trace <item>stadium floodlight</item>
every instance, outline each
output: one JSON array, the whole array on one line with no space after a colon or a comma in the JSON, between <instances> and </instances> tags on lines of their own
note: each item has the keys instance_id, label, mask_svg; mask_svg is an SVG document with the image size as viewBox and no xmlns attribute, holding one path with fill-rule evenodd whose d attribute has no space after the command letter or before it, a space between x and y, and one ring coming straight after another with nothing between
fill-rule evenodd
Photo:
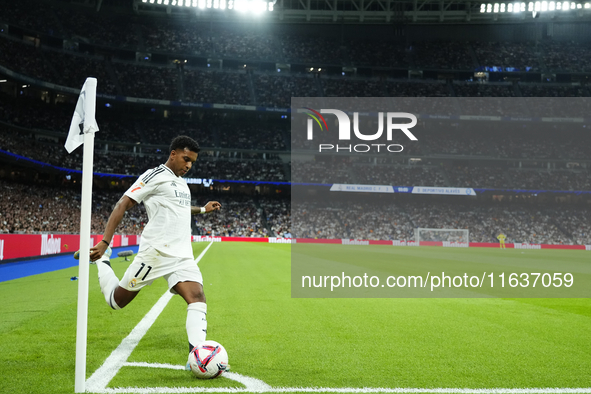
<instances>
[{"instance_id":1,"label":"stadium floodlight","mask_svg":"<svg viewBox=\"0 0 591 394\"><path fill-rule=\"evenodd\" d=\"M505 3L501 3L500 6L500 12L502 13L506 12L505 11L506 4Z\"/></svg>"},{"instance_id":2,"label":"stadium floodlight","mask_svg":"<svg viewBox=\"0 0 591 394\"><path fill-rule=\"evenodd\" d=\"M150 0L150 4L154 4L155 0Z\"/></svg>"},{"instance_id":3,"label":"stadium floodlight","mask_svg":"<svg viewBox=\"0 0 591 394\"><path fill-rule=\"evenodd\" d=\"M555 9L555 3L554 1L550 1L548 5L548 10L550 11L554 11Z\"/></svg>"},{"instance_id":4,"label":"stadium floodlight","mask_svg":"<svg viewBox=\"0 0 591 394\"><path fill-rule=\"evenodd\" d=\"M548 9L548 2L546 1L542 1L541 4L541 11L547 11Z\"/></svg>"},{"instance_id":5,"label":"stadium floodlight","mask_svg":"<svg viewBox=\"0 0 591 394\"><path fill-rule=\"evenodd\" d=\"M267 3L264 2L260 0L253 0L251 4L251 7L252 13L256 14L260 14L266 11L267 9Z\"/></svg>"},{"instance_id":6,"label":"stadium floodlight","mask_svg":"<svg viewBox=\"0 0 591 394\"><path fill-rule=\"evenodd\" d=\"M226 0L220 0L220 9L224 10L225 8L226 10Z\"/></svg>"},{"instance_id":7,"label":"stadium floodlight","mask_svg":"<svg viewBox=\"0 0 591 394\"><path fill-rule=\"evenodd\" d=\"M491 13L492 11L492 4L488 3L490 4L487 4L487 8L486 11L487 13Z\"/></svg>"},{"instance_id":8,"label":"stadium floodlight","mask_svg":"<svg viewBox=\"0 0 591 394\"><path fill-rule=\"evenodd\" d=\"M482 3L480 9L480 13L484 13L486 10L486 4L484 3Z\"/></svg>"},{"instance_id":9,"label":"stadium floodlight","mask_svg":"<svg viewBox=\"0 0 591 394\"><path fill-rule=\"evenodd\" d=\"M499 4L497 3L495 3L493 8L493 12L496 13L500 12L499 11Z\"/></svg>"},{"instance_id":10,"label":"stadium floodlight","mask_svg":"<svg viewBox=\"0 0 591 394\"><path fill-rule=\"evenodd\" d=\"M158 5L162 4L162 0L157 0L157 4L160 4Z\"/></svg>"},{"instance_id":11,"label":"stadium floodlight","mask_svg":"<svg viewBox=\"0 0 591 394\"><path fill-rule=\"evenodd\" d=\"M228 3L228 9L233 9L234 7L234 2L233 0L229 0Z\"/></svg>"},{"instance_id":12,"label":"stadium floodlight","mask_svg":"<svg viewBox=\"0 0 591 394\"><path fill-rule=\"evenodd\" d=\"M169 0L164 0L164 5L168 6L169 4Z\"/></svg>"},{"instance_id":13,"label":"stadium floodlight","mask_svg":"<svg viewBox=\"0 0 591 394\"><path fill-rule=\"evenodd\" d=\"M198 8L201 9L205 9L206 5L206 1L204 0L199 0L198 3Z\"/></svg>"},{"instance_id":14,"label":"stadium floodlight","mask_svg":"<svg viewBox=\"0 0 591 394\"><path fill-rule=\"evenodd\" d=\"M513 4L511 3L510 2L507 6L507 12L513 12Z\"/></svg>"},{"instance_id":15,"label":"stadium floodlight","mask_svg":"<svg viewBox=\"0 0 591 394\"><path fill-rule=\"evenodd\" d=\"M234 3L234 9L235 9L240 12L244 12L248 11L248 8L249 4L248 0L235 0Z\"/></svg>"},{"instance_id":16,"label":"stadium floodlight","mask_svg":"<svg viewBox=\"0 0 591 394\"><path fill-rule=\"evenodd\" d=\"M576 3L572 2L571 3L571 9L575 9L576 7Z\"/></svg>"},{"instance_id":17,"label":"stadium floodlight","mask_svg":"<svg viewBox=\"0 0 591 394\"><path fill-rule=\"evenodd\" d=\"M207 0L206 4L207 8L212 8L212 0Z\"/></svg>"},{"instance_id":18,"label":"stadium floodlight","mask_svg":"<svg viewBox=\"0 0 591 394\"><path fill-rule=\"evenodd\" d=\"M213 3L213 7L214 9L218 9L219 7L219 0L214 0Z\"/></svg>"},{"instance_id":19,"label":"stadium floodlight","mask_svg":"<svg viewBox=\"0 0 591 394\"><path fill-rule=\"evenodd\" d=\"M591 8L591 4L589 3L585 3L584 8L587 9Z\"/></svg>"},{"instance_id":20,"label":"stadium floodlight","mask_svg":"<svg viewBox=\"0 0 591 394\"><path fill-rule=\"evenodd\" d=\"M526 4L527 3L523 2L521 4L521 12L525 12L526 8Z\"/></svg>"},{"instance_id":21,"label":"stadium floodlight","mask_svg":"<svg viewBox=\"0 0 591 394\"><path fill-rule=\"evenodd\" d=\"M272 12L274 9L274 2L269 2L268 5L268 11Z\"/></svg>"}]
</instances>

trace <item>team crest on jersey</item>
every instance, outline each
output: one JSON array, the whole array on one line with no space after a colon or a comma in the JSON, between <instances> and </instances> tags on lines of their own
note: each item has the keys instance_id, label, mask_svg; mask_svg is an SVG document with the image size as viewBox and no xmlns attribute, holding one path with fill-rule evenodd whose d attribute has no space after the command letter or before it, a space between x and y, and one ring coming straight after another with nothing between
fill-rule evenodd
<instances>
[{"instance_id":1,"label":"team crest on jersey","mask_svg":"<svg viewBox=\"0 0 591 394\"><path fill-rule=\"evenodd\" d=\"M129 282L129 287L133 288L134 287L136 286L137 282L135 278L133 279Z\"/></svg>"}]
</instances>

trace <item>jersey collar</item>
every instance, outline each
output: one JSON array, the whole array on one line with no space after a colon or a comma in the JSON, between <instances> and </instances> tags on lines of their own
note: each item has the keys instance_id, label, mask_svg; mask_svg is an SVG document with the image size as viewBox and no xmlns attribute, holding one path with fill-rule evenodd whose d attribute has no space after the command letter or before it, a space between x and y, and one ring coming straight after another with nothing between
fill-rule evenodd
<instances>
[{"instance_id":1,"label":"jersey collar","mask_svg":"<svg viewBox=\"0 0 591 394\"><path fill-rule=\"evenodd\" d=\"M170 172L170 173L176 177L179 177L175 175L177 174L172 173L174 172L164 164L161 164L160 167L165 169Z\"/></svg>"}]
</instances>

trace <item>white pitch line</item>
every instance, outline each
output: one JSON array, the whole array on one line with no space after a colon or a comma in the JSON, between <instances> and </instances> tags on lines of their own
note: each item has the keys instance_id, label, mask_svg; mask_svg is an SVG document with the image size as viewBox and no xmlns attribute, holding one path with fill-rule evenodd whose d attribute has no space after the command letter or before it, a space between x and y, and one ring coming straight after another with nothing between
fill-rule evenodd
<instances>
[{"instance_id":1,"label":"white pitch line","mask_svg":"<svg viewBox=\"0 0 591 394\"><path fill-rule=\"evenodd\" d=\"M142 338L172 297L171 293L167 291L140 322L86 382L87 392L110 394L123 394L132 393L136 394L195 393L291 393L299 392L310 393L355 393L368 394L377 393L410 394L426 393L439 394L591 394L591 388L526 388L522 389L510 388L473 389L461 388L329 388L307 387L272 387L260 380L231 372L224 373L223 377L236 381L246 386L245 388L183 387L146 387L110 388L106 387L122 366L163 368L183 370L184 366L168 364L137 362L127 362L127 359ZM195 261L199 262L213 242L211 242Z\"/></svg>"},{"instance_id":2,"label":"white pitch line","mask_svg":"<svg viewBox=\"0 0 591 394\"><path fill-rule=\"evenodd\" d=\"M106 388L99 393L112 394L125 394L129 393L146 394L160 394L169 393L173 394L190 393L292 393L300 392L305 393L353 393L370 394L374 393L411 394L425 393L442 394L580 394L587 394L591 393L591 388L534 388L520 389L502 388L480 389L444 388L359 388L326 388L304 387L271 387L267 390L256 390L244 388L184 387L153 387L149 388L131 387L126 388Z\"/></svg>"},{"instance_id":3,"label":"white pitch line","mask_svg":"<svg viewBox=\"0 0 591 394\"><path fill-rule=\"evenodd\" d=\"M150 393L197 393L220 392L228 393L243 392L272 393L285 393L298 392L319 393L323 392L330 393L428 393L451 394L538 394L581 393L591 393L591 388L534 388L520 389L498 388L483 389L439 388L422 389L420 388L336 388L294 387L290 388L286 387L272 387L260 380L242 375L232 372L226 372L221 376L236 381L245 385L245 388L207 388L203 387L181 388L170 388L166 387L154 388L145 388ZM184 370L184 366L180 365L140 362L128 362L123 366L130 366ZM117 391L107 391L110 393L140 392L144 388L116 388L118 389L107 389ZM161 391L151 391L156 389Z\"/></svg>"},{"instance_id":4,"label":"white pitch line","mask_svg":"<svg viewBox=\"0 0 591 394\"><path fill-rule=\"evenodd\" d=\"M158 368L169 369L184 370L186 366L180 365L158 363L136 362L125 362L122 366L141 367Z\"/></svg>"},{"instance_id":5,"label":"white pitch line","mask_svg":"<svg viewBox=\"0 0 591 394\"><path fill-rule=\"evenodd\" d=\"M223 373L223 377L233 380L246 386L242 390L250 392L266 392L272 389L272 387L258 379L238 374L233 372L228 371ZM136 362L127 362L122 365L125 366L143 367L156 368L160 368L180 370L184 370L185 367L181 365L164 364L158 363Z\"/></svg>"},{"instance_id":6,"label":"white pitch line","mask_svg":"<svg viewBox=\"0 0 591 394\"><path fill-rule=\"evenodd\" d=\"M86 382L86 392L102 392L124 364L142 338L144 336L171 299L173 295L168 289L150 310L131 332L120 344ZM214 242L211 242L201 253L195 260L197 264Z\"/></svg>"}]
</instances>

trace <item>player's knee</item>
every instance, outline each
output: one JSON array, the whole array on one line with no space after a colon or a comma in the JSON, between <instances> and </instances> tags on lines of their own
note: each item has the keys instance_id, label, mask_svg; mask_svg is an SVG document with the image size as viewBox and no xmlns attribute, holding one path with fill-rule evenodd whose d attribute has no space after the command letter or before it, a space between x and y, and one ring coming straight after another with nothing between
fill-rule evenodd
<instances>
[{"instance_id":1,"label":"player's knee","mask_svg":"<svg viewBox=\"0 0 591 394\"><path fill-rule=\"evenodd\" d=\"M202 287L201 289L195 289L192 293L192 302L201 302L206 303L206 298L204 294Z\"/></svg>"},{"instance_id":2,"label":"player's knee","mask_svg":"<svg viewBox=\"0 0 591 394\"><path fill-rule=\"evenodd\" d=\"M137 292L131 292L124 289L119 286L113 293L113 304L117 304L118 308L112 308L115 309L121 309L128 305L135 297L137 294Z\"/></svg>"}]
</instances>

